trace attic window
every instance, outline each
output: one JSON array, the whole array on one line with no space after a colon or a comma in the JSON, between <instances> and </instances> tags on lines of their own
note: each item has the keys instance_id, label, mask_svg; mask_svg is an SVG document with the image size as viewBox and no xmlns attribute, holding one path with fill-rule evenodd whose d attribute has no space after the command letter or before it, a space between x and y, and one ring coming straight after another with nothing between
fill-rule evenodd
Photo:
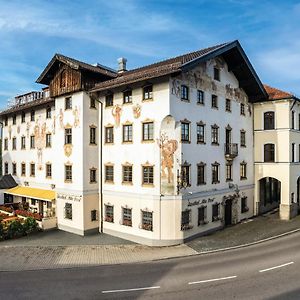
<instances>
[{"instance_id":1,"label":"attic window","mask_svg":"<svg viewBox=\"0 0 300 300\"><path fill-rule=\"evenodd\" d=\"M214 67L214 80L220 81L220 70L218 68Z\"/></svg>"}]
</instances>

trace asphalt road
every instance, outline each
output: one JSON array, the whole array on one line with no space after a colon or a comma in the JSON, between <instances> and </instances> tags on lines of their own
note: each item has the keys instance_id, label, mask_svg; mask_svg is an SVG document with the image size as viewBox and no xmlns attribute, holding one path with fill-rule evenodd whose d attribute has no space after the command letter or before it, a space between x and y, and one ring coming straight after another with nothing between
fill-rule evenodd
<instances>
[{"instance_id":1,"label":"asphalt road","mask_svg":"<svg viewBox=\"0 0 300 300\"><path fill-rule=\"evenodd\" d=\"M85 268L33 271L7 272L0 273L0 299L151 299L265 299L300 299L300 232L291 235L264 243L240 249L191 257L146 263L93 267Z\"/></svg>"}]
</instances>

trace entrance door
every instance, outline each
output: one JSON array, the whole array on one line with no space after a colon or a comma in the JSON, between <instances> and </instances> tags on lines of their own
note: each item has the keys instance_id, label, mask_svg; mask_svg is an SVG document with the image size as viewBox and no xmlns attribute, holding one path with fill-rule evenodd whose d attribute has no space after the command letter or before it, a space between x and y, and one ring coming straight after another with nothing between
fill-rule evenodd
<instances>
[{"instance_id":1,"label":"entrance door","mask_svg":"<svg viewBox=\"0 0 300 300\"><path fill-rule=\"evenodd\" d=\"M44 204L43 206L44 202L43 201L39 201L39 215L40 213L43 217L43 212Z\"/></svg>"},{"instance_id":2,"label":"entrance door","mask_svg":"<svg viewBox=\"0 0 300 300\"><path fill-rule=\"evenodd\" d=\"M232 223L232 199L228 199L225 204L225 226L231 225Z\"/></svg>"}]
</instances>

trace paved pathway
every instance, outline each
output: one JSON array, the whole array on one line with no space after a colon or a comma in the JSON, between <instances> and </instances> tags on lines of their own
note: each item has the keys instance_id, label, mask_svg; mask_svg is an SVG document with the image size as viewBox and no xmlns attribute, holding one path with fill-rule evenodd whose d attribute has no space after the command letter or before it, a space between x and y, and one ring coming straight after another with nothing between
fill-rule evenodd
<instances>
[{"instance_id":1,"label":"paved pathway","mask_svg":"<svg viewBox=\"0 0 300 300\"><path fill-rule=\"evenodd\" d=\"M238 225L227 228L208 236L196 239L184 245L180 245L171 247L149 247L136 244L106 235L97 234L93 236L81 237L61 231L56 231L34 235L20 239L0 242L0 271L34 270L41 269L49 269L93 266L109 264L131 263L157 260L166 258L186 256L194 255L203 252L240 245L257 241L300 228L300 216L288 221L280 221L277 214L268 214L270 215L258 217Z\"/></svg>"}]
</instances>

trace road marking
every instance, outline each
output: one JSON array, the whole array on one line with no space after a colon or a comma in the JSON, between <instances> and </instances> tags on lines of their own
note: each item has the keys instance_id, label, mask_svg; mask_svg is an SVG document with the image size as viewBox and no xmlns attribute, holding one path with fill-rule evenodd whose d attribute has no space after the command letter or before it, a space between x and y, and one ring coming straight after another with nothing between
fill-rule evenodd
<instances>
[{"instance_id":1,"label":"road marking","mask_svg":"<svg viewBox=\"0 0 300 300\"><path fill-rule=\"evenodd\" d=\"M217 281L225 280L237 278L237 276L230 276L226 277L218 278L205 280L199 281L191 282L187 283L190 285L202 283L205 283Z\"/></svg>"},{"instance_id":2,"label":"road marking","mask_svg":"<svg viewBox=\"0 0 300 300\"><path fill-rule=\"evenodd\" d=\"M261 270L259 270L260 273L265 272L279 268L281 268L295 263L293 262L290 262L280 265L265 269Z\"/></svg>"},{"instance_id":3,"label":"road marking","mask_svg":"<svg viewBox=\"0 0 300 300\"><path fill-rule=\"evenodd\" d=\"M138 288L124 289L114 290L110 290L102 291L103 295L105 293L112 293L125 292L138 291L145 290L158 289L161 287L159 286L154 286L150 287L146 287Z\"/></svg>"}]
</instances>

